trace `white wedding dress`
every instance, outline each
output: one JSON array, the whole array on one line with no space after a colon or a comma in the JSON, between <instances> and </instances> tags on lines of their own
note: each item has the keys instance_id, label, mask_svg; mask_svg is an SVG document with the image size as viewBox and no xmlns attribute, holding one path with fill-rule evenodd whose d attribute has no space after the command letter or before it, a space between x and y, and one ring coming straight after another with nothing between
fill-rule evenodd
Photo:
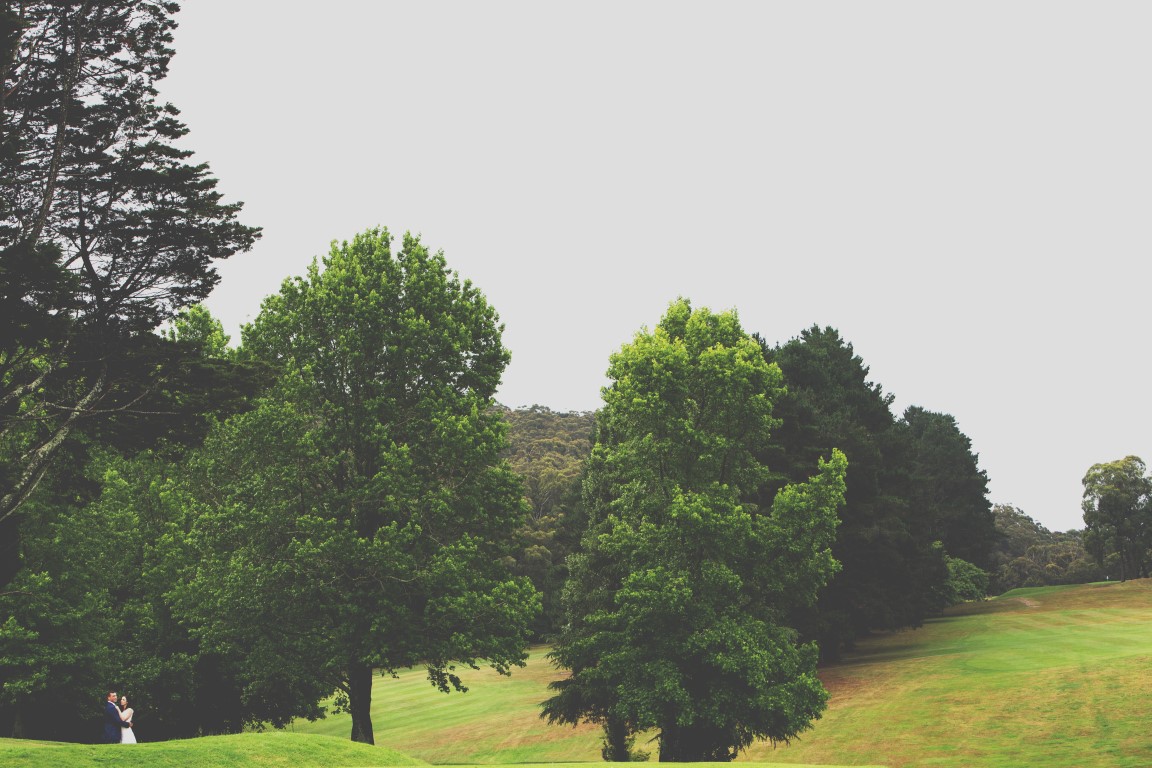
<instances>
[{"instance_id":1,"label":"white wedding dress","mask_svg":"<svg viewBox=\"0 0 1152 768\"><path fill-rule=\"evenodd\" d=\"M126 743L135 744L137 741L133 728L125 728L121 727L121 743ZM131 722L134 712L133 708L127 708L121 714L121 719L128 722Z\"/></svg>"}]
</instances>

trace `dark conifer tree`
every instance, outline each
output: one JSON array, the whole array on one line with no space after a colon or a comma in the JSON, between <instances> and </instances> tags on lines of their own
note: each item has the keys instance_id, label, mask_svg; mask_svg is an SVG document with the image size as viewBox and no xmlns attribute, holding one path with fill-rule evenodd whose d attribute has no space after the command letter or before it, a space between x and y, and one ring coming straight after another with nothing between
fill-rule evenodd
<instances>
[{"instance_id":1,"label":"dark conifer tree","mask_svg":"<svg viewBox=\"0 0 1152 768\"><path fill-rule=\"evenodd\" d=\"M988 475L978 467L978 456L973 453L970 439L960 430L954 417L913 406L905 410L903 420L909 445L909 472L911 483L911 499L916 519L923 528L921 538L930 541L940 541L947 553L985 569L990 567L997 537L992 506L988 498Z\"/></svg>"},{"instance_id":2,"label":"dark conifer tree","mask_svg":"<svg viewBox=\"0 0 1152 768\"><path fill-rule=\"evenodd\" d=\"M898 421L890 409L894 397L869 380L869 368L835 329L813 326L791 341L773 348L763 344L767 358L781 366L787 390L775 409L782 423L774 432L765 463L778 473L778 484L803 478L806 463L837 446L848 456L847 492L833 552L843 567L822 592L817 606L798 620L808 634L819 640L823 656L833 658L867 631L920 625L925 617L939 610L948 572L945 556L951 554L983 563L992 544L990 511L985 496L986 478L976 466L967 439L955 428L910 408L910 420ZM965 491L954 502L936 498L931 492L938 480ZM924 438L929 420L947 436ZM954 542L957 554L947 547Z\"/></svg>"},{"instance_id":3,"label":"dark conifer tree","mask_svg":"<svg viewBox=\"0 0 1152 768\"><path fill-rule=\"evenodd\" d=\"M165 371L133 359L155 351L150 331L181 308L204 298L219 279L212 263L251 246L259 231L236 222L240 204L224 202L206 165L190 162L191 151L178 145L187 131L173 106L157 102L156 82L167 73L177 4L142 0L56 1L4 3L0 18L4 48L0 71L0 347L0 539L14 548L18 532L18 510L43 478L55 454L82 422L132 410L147 391L158 388ZM0 561L14 562L15 549L5 548ZM0 585L13 575L0 572Z\"/></svg>"}]
</instances>

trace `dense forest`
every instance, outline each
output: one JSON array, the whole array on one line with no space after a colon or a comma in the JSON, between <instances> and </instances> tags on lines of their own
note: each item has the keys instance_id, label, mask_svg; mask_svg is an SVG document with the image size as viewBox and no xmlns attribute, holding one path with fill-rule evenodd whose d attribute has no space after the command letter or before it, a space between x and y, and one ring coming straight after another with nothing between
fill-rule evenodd
<instances>
[{"instance_id":1,"label":"dense forest","mask_svg":"<svg viewBox=\"0 0 1152 768\"><path fill-rule=\"evenodd\" d=\"M252 246L261 231L240 221L241 204L225 204L208 167L177 143L188 131L155 89L170 60L174 5L121 1L4 4L0 312L0 735L73 741L98 738L99 703L110 688L131 691L150 740L230 732L323 716L325 706L352 713L352 739L372 743L372 677L419 665L440 691L464 690L458 670L486 664L506 674L522 663L529 642L549 642L561 673L542 711L552 722L601 724L608 760L633 758L635 733L656 728L663 760L729 760L755 739L788 740L808 727L828 698L814 671L869 633L916 626L951 605L1016 587L1147 575L1152 487L1139 458L1097 465L1085 477L1085 532L1050 533L1014 506L994 506L971 442L951 415L911 406L901 412L836 328L814 326L778 343L743 328L735 312L715 313L675 298L662 319L605 361L610 380L596 413L506 408L494 399L509 358L497 309L418 237L376 227L336 243L301 276L288 276L234 342L201 303L218 281L215 264Z\"/></svg>"}]
</instances>

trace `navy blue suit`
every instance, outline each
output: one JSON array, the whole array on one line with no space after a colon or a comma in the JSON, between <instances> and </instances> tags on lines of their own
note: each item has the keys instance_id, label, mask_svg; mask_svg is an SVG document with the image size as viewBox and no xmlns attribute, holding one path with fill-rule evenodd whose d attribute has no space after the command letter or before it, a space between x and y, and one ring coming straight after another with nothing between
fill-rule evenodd
<instances>
[{"instance_id":1,"label":"navy blue suit","mask_svg":"<svg viewBox=\"0 0 1152 768\"><path fill-rule=\"evenodd\" d=\"M129 727L128 723L122 720L120 716L120 711L116 704L110 701L105 701L104 728L104 743L119 743L121 740L121 729Z\"/></svg>"}]
</instances>

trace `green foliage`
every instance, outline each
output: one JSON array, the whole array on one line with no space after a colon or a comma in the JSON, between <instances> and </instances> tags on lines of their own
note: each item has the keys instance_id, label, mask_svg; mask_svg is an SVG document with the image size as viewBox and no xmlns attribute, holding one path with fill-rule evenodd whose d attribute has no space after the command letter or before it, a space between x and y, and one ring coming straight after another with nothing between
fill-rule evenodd
<instances>
[{"instance_id":1,"label":"green foliage","mask_svg":"<svg viewBox=\"0 0 1152 768\"><path fill-rule=\"evenodd\" d=\"M28 557L29 564L18 573L0 599L4 620L0 627L0 707L9 735L75 739L75 730L87 714L96 714L97 690L115 677L118 664L109 647L110 640L119 634L120 620L112 608L116 561L102 561L104 537L117 538L112 522L81 512L75 522L88 526L82 529L67 517L57 521L49 511L34 505L28 510L35 536L29 536L24 543L32 551Z\"/></svg>"},{"instance_id":2,"label":"green foliage","mask_svg":"<svg viewBox=\"0 0 1152 768\"><path fill-rule=\"evenodd\" d=\"M942 582L942 567L914 537L907 520L906 479L899 469L902 462L900 434L890 408L892 397L868 379L868 368L834 329L813 327L781 346L763 348L766 358L781 366L788 388L776 410L783 424L775 431L765 456L778 475L774 485L803 480L815 458L837 447L844 451L850 462L847 478L847 490L833 551L843 568L821 593L815 609L800 609L796 619L806 635L818 639L823 656L834 658L858 636L874 629L918 624L928 612L932 585Z\"/></svg>"},{"instance_id":3,"label":"green foliage","mask_svg":"<svg viewBox=\"0 0 1152 768\"><path fill-rule=\"evenodd\" d=\"M220 321L213 317L204 305L196 304L181 311L173 320L172 325L164 335L171 340L197 346L202 357L209 359L219 359L228 357L230 337L226 334Z\"/></svg>"},{"instance_id":4,"label":"green foliage","mask_svg":"<svg viewBox=\"0 0 1152 768\"><path fill-rule=\"evenodd\" d=\"M560 594L567 576L566 558L577 549L585 520L580 500L580 487L583 464L590 453L595 414L582 412L560 413L538 405L524 409L508 410L503 413L509 424L509 444L506 453L510 468L523 480L525 497L530 507L528 516L519 532L520 543L515 558L514 572L528 577L541 594L543 609L532 630L538 638L549 637L560 629L563 616Z\"/></svg>"},{"instance_id":5,"label":"green foliage","mask_svg":"<svg viewBox=\"0 0 1152 768\"><path fill-rule=\"evenodd\" d=\"M987 490L988 479L985 472L979 468L977 456L972 452L970 439L960 431L954 418L947 414L936 413L910 406L903 415L906 439L910 447L907 466L911 479L911 502L917 523L926 538L941 541L948 554L982 565L988 564L995 539L995 527Z\"/></svg>"},{"instance_id":6,"label":"green foliage","mask_svg":"<svg viewBox=\"0 0 1152 768\"><path fill-rule=\"evenodd\" d=\"M351 713L354 740L373 741L370 703L373 669L389 671L419 663L426 665L431 682L443 691L461 687L454 664L475 666L483 659L502 672L522 662L527 627L540 607L529 580L511 577L503 565L522 515L520 482L500 458L506 427L491 399L507 359L496 314L477 289L447 269L442 253L430 253L417 238L406 234L397 253L387 230L371 230L332 247L328 256L265 301L259 318L245 329L241 355L277 367L281 378L252 411L221 422L195 460L191 488L197 507L185 551L176 553L187 582L171 590L181 612L207 647L241 660L245 702L258 718L280 725L295 716L317 717L319 700L335 690Z\"/></svg>"},{"instance_id":7,"label":"green foliage","mask_svg":"<svg viewBox=\"0 0 1152 768\"><path fill-rule=\"evenodd\" d=\"M949 557L945 558L949 574L946 597L948 606L963 602L984 599L988 593L989 578L987 573L973 564L959 558Z\"/></svg>"},{"instance_id":8,"label":"green foliage","mask_svg":"<svg viewBox=\"0 0 1152 768\"><path fill-rule=\"evenodd\" d=\"M891 411L892 396L868 379L869 368L835 329L812 326L784 345L763 348L767 359L780 365L787 388L775 411L782 423L774 432L764 458L778 474L768 493L786 482L802 482L816 458L838 447L848 456L847 491L833 552L843 568L821 593L815 609L798 609L795 620L806 636L818 639L823 657L832 659L872 630L917 626L944 605L949 572L944 557L955 547L973 561L985 561L993 538L988 503L983 494L987 481L951 417L911 408L899 422Z\"/></svg>"},{"instance_id":9,"label":"green foliage","mask_svg":"<svg viewBox=\"0 0 1152 768\"><path fill-rule=\"evenodd\" d=\"M118 422L125 414L160 411L146 401L174 375L150 331L181 308L203 299L218 281L213 263L250 247L260 231L237 223L240 203L224 203L206 164L191 162L192 151L177 145L187 131L173 106L157 102L156 83L165 76L170 58L176 3L122 0L95 3L55 0L4 4L0 65L0 346L0 564L0 587L10 582L20 534L20 511L81 425ZM130 418L118 428L123 436L143 420Z\"/></svg>"},{"instance_id":10,"label":"green foliage","mask_svg":"<svg viewBox=\"0 0 1152 768\"><path fill-rule=\"evenodd\" d=\"M564 597L569 621L552 656L572 675L551 685L556 694L544 706L544 715L553 722L595 721L605 727L608 754L618 759L628 754L627 736L656 727L662 760L728 760L755 739L787 740L808 727L827 699L815 675L816 647L798 644L786 620L790 608L809 603L837 566L829 550L834 535L837 506L843 501L846 460L836 451L809 482L784 487L768 507L755 503L770 474L758 459L774 423L771 406L781 391L779 369L765 361L758 344L743 332L734 313L713 314L677 300L653 332L643 331L612 357L594 446L583 485L589 521L581 554L570 558L571 577Z\"/></svg>"},{"instance_id":11,"label":"green foliage","mask_svg":"<svg viewBox=\"0 0 1152 768\"><path fill-rule=\"evenodd\" d=\"M1036 587L1049 585L1078 584L1104 580L1109 575L1102 566L1094 562L1084 547L1082 531L1051 532L1018 509L1009 505L996 505L993 509L998 538L993 557L989 588L990 594L998 594L1020 587Z\"/></svg>"},{"instance_id":12,"label":"green foliage","mask_svg":"<svg viewBox=\"0 0 1152 768\"><path fill-rule=\"evenodd\" d=\"M186 509L179 492L180 468L189 445L199 444L210 420L241 410L259 384L258 370L254 365L201 357L201 347L145 334L136 340L135 366L164 371L152 377L151 391L134 402L145 414L122 413L109 420L87 420L59 448L65 459L47 467L37 493L26 503L20 535L10 542L17 554L4 564L13 568L9 586L0 597L0 615L6 618L0 638L0 727L6 733L63 740L86 740L99 732L92 724L107 685L127 691L144 714L146 739L160 739L239 730L245 718L228 662L205 652L174 620L163 596L175 575L160 566L158 543L183 526ZM205 311L200 314L210 324L215 322ZM147 415L164 412L163 421Z\"/></svg>"},{"instance_id":13,"label":"green foliage","mask_svg":"<svg viewBox=\"0 0 1152 768\"><path fill-rule=\"evenodd\" d=\"M96 453L86 468L93 495L68 496L84 489L55 476L50 486L56 493L40 493L28 505L30 524L23 541L22 568L0 603L8 619L0 633L0 708L8 733L70 741L94 739L99 733L99 704L109 686L128 694L141 714L139 736L151 740L239 730L243 723L238 691L225 660L204 653L173 619L163 594L175 576L158 546L182 524L186 500L173 476L180 452L163 455L147 452L127 460L106 451Z\"/></svg>"},{"instance_id":14,"label":"green foliage","mask_svg":"<svg viewBox=\"0 0 1152 768\"><path fill-rule=\"evenodd\" d=\"M1121 580L1147 577L1152 559L1152 478L1146 473L1146 465L1139 457L1129 456L1116 461L1093 465L1083 479L1084 491L1083 507L1085 526L1084 545L1101 565L1116 564Z\"/></svg>"},{"instance_id":15,"label":"green foliage","mask_svg":"<svg viewBox=\"0 0 1152 768\"><path fill-rule=\"evenodd\" d=\"M178 309L206 296L218 279L210 263L251 245L258 231L235 222L240 204L224 204L206 165L189 163L193 151L176 146L187 131L173 106L157 102L156 84L167 74L177 5L139 0L112 0L100 3L57 1L19 3L19 33L13 56L0 66L4 78L3 131L5 143L0 231L5 243L32 245L49 242L60 250L59 264L73 276L76 285L67 305L81 325L113 325L140 330L152 329Z\"/></svg>"},{"instance_id":16,"label":"green foliage","mask_svg":"<svg viewBox=\"0 0 1152 768\"><path fill-rule=\"evenodd\" d=\"M123 750L105 745L64 745L58 743L0 739L0 763L10 768L34 768L50 765L56 768L79 768L108 763L127 766L146 765L150 768L214 768L225 765L235 768L260 768L271 765L290 765L296 768L324 768L335 765L352 767L425 765L425 763L385 747L372 747L320 736L290 733L247 733L234 735L138 744L130 755Z\"/></svg>"}]
</instances>

